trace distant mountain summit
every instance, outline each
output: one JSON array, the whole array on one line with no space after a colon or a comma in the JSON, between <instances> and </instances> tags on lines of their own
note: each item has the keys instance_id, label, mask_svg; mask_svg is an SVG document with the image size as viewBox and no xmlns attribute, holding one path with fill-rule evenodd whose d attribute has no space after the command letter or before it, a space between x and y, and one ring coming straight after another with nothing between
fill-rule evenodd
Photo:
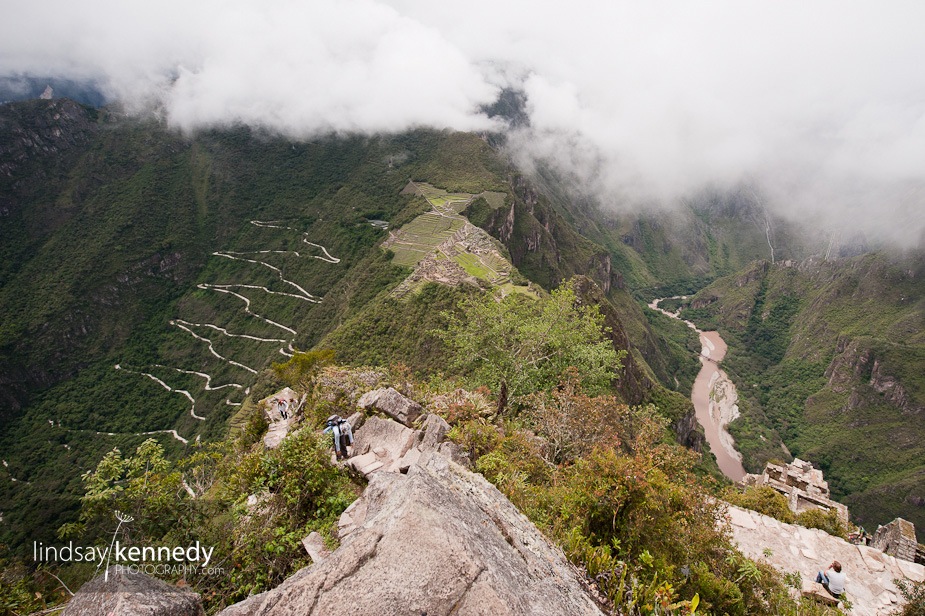
<instances>
[{"instance_id":1,"label":"distant mountain summit","mask_svg":"<svg viewBox=\"0 0 925 616\"><path fill-rule=\"evenodd\" d=\"M91 80L76 80L47 76L11 75L9 76L0 76L0 102L4 103L36 99L69 98L88 106L97 108L105 105L108 101L102 90L96 82Z\"/></svg>"}]
</instances>

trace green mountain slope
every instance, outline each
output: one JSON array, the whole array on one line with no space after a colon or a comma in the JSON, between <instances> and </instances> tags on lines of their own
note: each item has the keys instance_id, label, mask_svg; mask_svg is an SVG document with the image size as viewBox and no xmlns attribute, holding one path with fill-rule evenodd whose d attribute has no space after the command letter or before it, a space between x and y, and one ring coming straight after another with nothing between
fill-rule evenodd
<instances>
[{"instance_id":1,"label":"green mountain slope","mask_svg":"<svg viewBox=\"0 0 925 616\"><path fill-rule=\"evenodd\" d=\"M925 260L921 254L900 257L883 254L870 254L827 262L812 260L788 267L761 262L736 275L721 279L691 298L685 316L718 327L731 347L726 361L744 399L743 416L730 427L746 458L746 465L755 472L767 459L787 457L788 452L821 465L834 493L865 524L885 523L899 515L925 527L925 425L920 421L925 408L925 284Z\"/></svg>"},{"instance_id":2,"label":"green mountain slope","mask_svg":"<svg viewBox=\"0 0 925 616\"><path fill-rule=\"evenodd\" d=\"M83 492L79 477L113 447L129 449L153 435L174 455L225 433L232 418L273 386L267 367L324 339L348 363L405 362L423 374L442 371L442 348L429 332L441 326L439 314L480 285L522 285L529 279L547 289L576 274L588 274L626 310L610 308L616 346L633 349L621 395L630 402L660 401L683 441L697 444L688 401L657 383L669 366L694 360L670 356L674 348L650 329L644 314L625 291L616 289L607 251L579 235L552 209L532 205L529 183L510 174L504 161L477 135L421 131L385 137L344 137L297 143L241 129L209 132L186 138L152 122L140 122L56 99L0 107L0 190L3 220L0 301L0 421L4 422L0 444L0 500L5 502L3 540L14 545L49 536L74 512L74 496ZM401 229L433 207L422 195L403 192L410 179L448 192L475 195L465 213L476 219L478 207L523 211L505 245L487 237L470 252L456 251L451 260L478 284L453 287L428 283L402 298L391 292L412 270L378 245L394 230ZM652 353L657 369L649 368L644 353ZM602 294L590 301L609 303Z\"/></svg>"},{"instance_id":3,"label":"green mountain slope","mask_svg":"<svg viewBox=\"0 0 925 616\"><path fill-rule=\"evenodd\" d=\"M225 434L229 418L240 409L260 372L296 349L310 348L322 335L409 273L376 246L388 234L369 220L399 225L415 216L421 204L399 193L410 177L428 177L472 191L497 188L496 161L485 143L473 135L421 132L386 138L339 138L297 144L242 129L183 137L152 123L140 123L57 99L0 107L0 155L3 228L0 300L0 421L4 422L0 446L0 500L18 505L4 508L5 534L23 540L43 529L51 533L72 505L67 496L81 492L79 476L113 446L132 447L153 432L168 448L185 449L189 443Z\"/></svg>"},{"instance_id":4,"label":"green mountain slope","mask_svg":"<svg viewBox=\"0 0 925 616\"><path fill-rule=\"evenodd\" d=\"M446 350L432 332L444 325L440 314L479 289L500 285L508 292L542 293L578 274L582 300L602 306L614 346L628 352L616 393L628 404L654 403L670 418L679 441L698 448L701 442L687 398L696 369L697 344L689 330L641 306L638 299L694 286L764 252L769 232L758 224L763 213L736 197L703 197L675 223L666 213L616 218L575 197L552 177L518 175L488 141L476 135L427 131L376 137L338 137L298 143L240 128L182 136L154 122L142 122L61 99L4 105L0 111L0 214L3 218L0 276L0 459L0 498L15 505L4 511L4 538L17 544L41 527L47 535L74 511L72 497L81 492L79 476L112 447L130 448L153 434L174 454L223 435L232 421L275 385L266 369L298 350L320 345L336 350L339 361L355 364L405 363L420 374L440 373L447 364ZM772 240L781 255L803 250L797 236L776 223ZM425 275L415 254L434 250Z\"/></svg>"}]
</instances>

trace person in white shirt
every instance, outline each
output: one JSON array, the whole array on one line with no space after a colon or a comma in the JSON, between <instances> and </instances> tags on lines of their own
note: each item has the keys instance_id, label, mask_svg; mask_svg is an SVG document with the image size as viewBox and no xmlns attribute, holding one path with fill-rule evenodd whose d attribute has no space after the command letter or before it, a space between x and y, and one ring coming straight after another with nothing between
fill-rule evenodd
<instances>
[{"instance_id":1,"label":"person in white shirt","mask_svg":"<svg viewBox=\"0 0 925 616\"><path fill-rule=\"evenodd\" d=\"M830 566L825 572L819 571L816 577L816 582L821 584L830 594L836 598L840 598L845 591L846 577L841 565L838 561L833 561Z\"/></svg>"}]
</instances>

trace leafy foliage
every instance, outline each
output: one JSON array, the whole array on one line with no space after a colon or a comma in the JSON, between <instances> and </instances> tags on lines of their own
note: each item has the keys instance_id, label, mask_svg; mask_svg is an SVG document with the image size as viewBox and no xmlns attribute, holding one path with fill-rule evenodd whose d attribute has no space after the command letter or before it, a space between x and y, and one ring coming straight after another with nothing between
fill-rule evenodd
<instances>
[{"instance_id":1,"label":"leafy foliage","mask_svg":"<svg viewBox=\"0 0 925 616\"><path fill-rule=\"evenodd\" d=\"M807 528L814 528L822 530L834 536L847 540L848 538L848 530L845 525L838 516L835 510L824 512L818 509L810 509L800 512L796 517L796 523Z\"/></svg>"},{"instance_id":2,"label":"leafy foliage","mask_svg":"<svg viewBox=\"0 0 925 616\"><path fill-rule=\"evenodd\" d=\"M89 539L94 539L108 532L115 511L125 512L137 521L132 526L133 535L143 542L162 538L173 525L178 517L178 500L183 493L182 476L164 456L164 448L154 439L148 439L139 446L132 457L124 457L119 449L114 449L104 456L95 469L84 474L82 479L86 488L78 523L63 526L60 533L64 537L80 536Z\"/></svg>"},{"instance_id":3,"label":"leafy foliage","mask_svg":"<svg viewBox=\"0 0 925 616\"><path fill-rule=\"evenodd\" d=\"M817 605L791 600L783 580L768 566L748 560L735 551L726 533L714 523L721 510L720 502L707 496L713 485L693 473L697 454L665 441L666 419L653 408L618 405L610 396L592 397L583 394L577 384L566 382L551 391L526 397L521 417L526 423L509 420L494 423L484 418L466 419L454 426L450 435L468 451L477 469L502 490L536 524L562 545L570 559L584 567L594 586L612 603L617 614L687 614L697 612L746 616L752 614L798 615L839 613ZM581 453L552 444L563 432L592 440L584 444ZM599 416L599 436L584 435L577 418ZM555 451L570 452L556 460Z\"/></svg>"},{"instance_id":4,"label":"leafy foliage","mask_svg":"<svg viewBox=\"0 0 925 616\"><path fill-rule=\"evenodd\" d=\"M897 579L894 582L905 600L905 605L894 613L897 616L925 616L925 582L912 582L907 580Z\"/></svg>"},{"instance_id":5,"label":"leafy foliage","mask_svg":"<svg viewBox=\"0 0 925 616\"><path fill-rule=\"evenodd\" d=\"M195 576L189 580L212 611L278 584L294 570L306 564L300 540L311 531L318 531L331 543L339 514L356 498L357 491L343 471L330 465L328 441L309 429L303 429L288 437L277 450L239 449L233 441L214 444L174 463L164 457L164 450L155 440L144 441L129 458L116 449L108 453L83 479L86 489L78 522L61 528L62 535L87 541L108 537L114 529L113 511L131 522L119 526L124 543L154 547L184 545L196 541L214 547L213 565L222 567L224 574Z\"/></svg>"},{"instance_id":6,"label":"leafy foliage","mask_svg":"<svg viewBox=\"0 0 925 616\"><path fill-rule=\"evenodd\" d=\"M730 504L749 509L787 523L794 523L796 519L795 515L789 508L786 498L781 494L769 486L752 486L741 492L735 489L728 489L722 497Z\"/></svg>"},{"instance_id":7,"label":"leafy foliage","mask_svg":"<svg viewBox=\"0 0 925 616\"><path fill-rule=\"evenodd\" d=\"M514 397L545 389L555 384L568 367L577 367L587 390L598 393L608 391L623 358L604 337L603 318L596 306L578 306L574 290L568 283L556 289L549 298L533 299L520 294L511 294L499 300L490 294L464 300L460 305L461 314L444 312L448 325L446 331L437 334L454 350L450 364L478 384L488 384Z\"/></svg>"},{"instance_id":8,"label":"leafy foliage","mask_svg":"<svg viewBox=\"0 0 925 616\"><path fill-rule=\"evenodd\" d=\"M526 401L523 416L546 440L545 459L552 464L571 462L590 453L595 447L613 447L619 444L616 437L617 429L629 414L628 406L620 404L611 396L589 397L582 393L577 371L570 368L566 374L566 380L550 392L543 392L531 395Z\"/></svg>"}]
</instances>

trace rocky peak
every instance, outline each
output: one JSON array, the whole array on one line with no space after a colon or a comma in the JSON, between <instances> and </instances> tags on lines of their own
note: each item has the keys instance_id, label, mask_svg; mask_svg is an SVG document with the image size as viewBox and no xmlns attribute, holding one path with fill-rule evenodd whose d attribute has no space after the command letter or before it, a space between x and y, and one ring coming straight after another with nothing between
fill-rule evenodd
<instances>
[{"instance_id":1,"label":"rocky peak","mask_svg":"<svg viewBox=\"0 0 925 616\"><path fill-rule=\"evenodd\" d=\"M494 486L435 451L427 451L406 474L382 472L372 473L365 494L366 520L347 536L340 548L320 562L295 574L275 589L250 598L221 612L223 616L315 615L345 613L355 614L502 615L554 614L599 615L603 613L589 595L580 576L564 557Z\"/></svg>"},{"instance_id":2,"label":"rocky peak","mask_svg":"<svg viewBox=\"0 0 925 616\"><path fill-rule=\"evenodd\" d=\"M87 143L95 125L87 109L70 99L37 100L5 105L0 112L0 176L12 177L15 171L33 157L57 155Z\"/></svg>"}]
</instances>

